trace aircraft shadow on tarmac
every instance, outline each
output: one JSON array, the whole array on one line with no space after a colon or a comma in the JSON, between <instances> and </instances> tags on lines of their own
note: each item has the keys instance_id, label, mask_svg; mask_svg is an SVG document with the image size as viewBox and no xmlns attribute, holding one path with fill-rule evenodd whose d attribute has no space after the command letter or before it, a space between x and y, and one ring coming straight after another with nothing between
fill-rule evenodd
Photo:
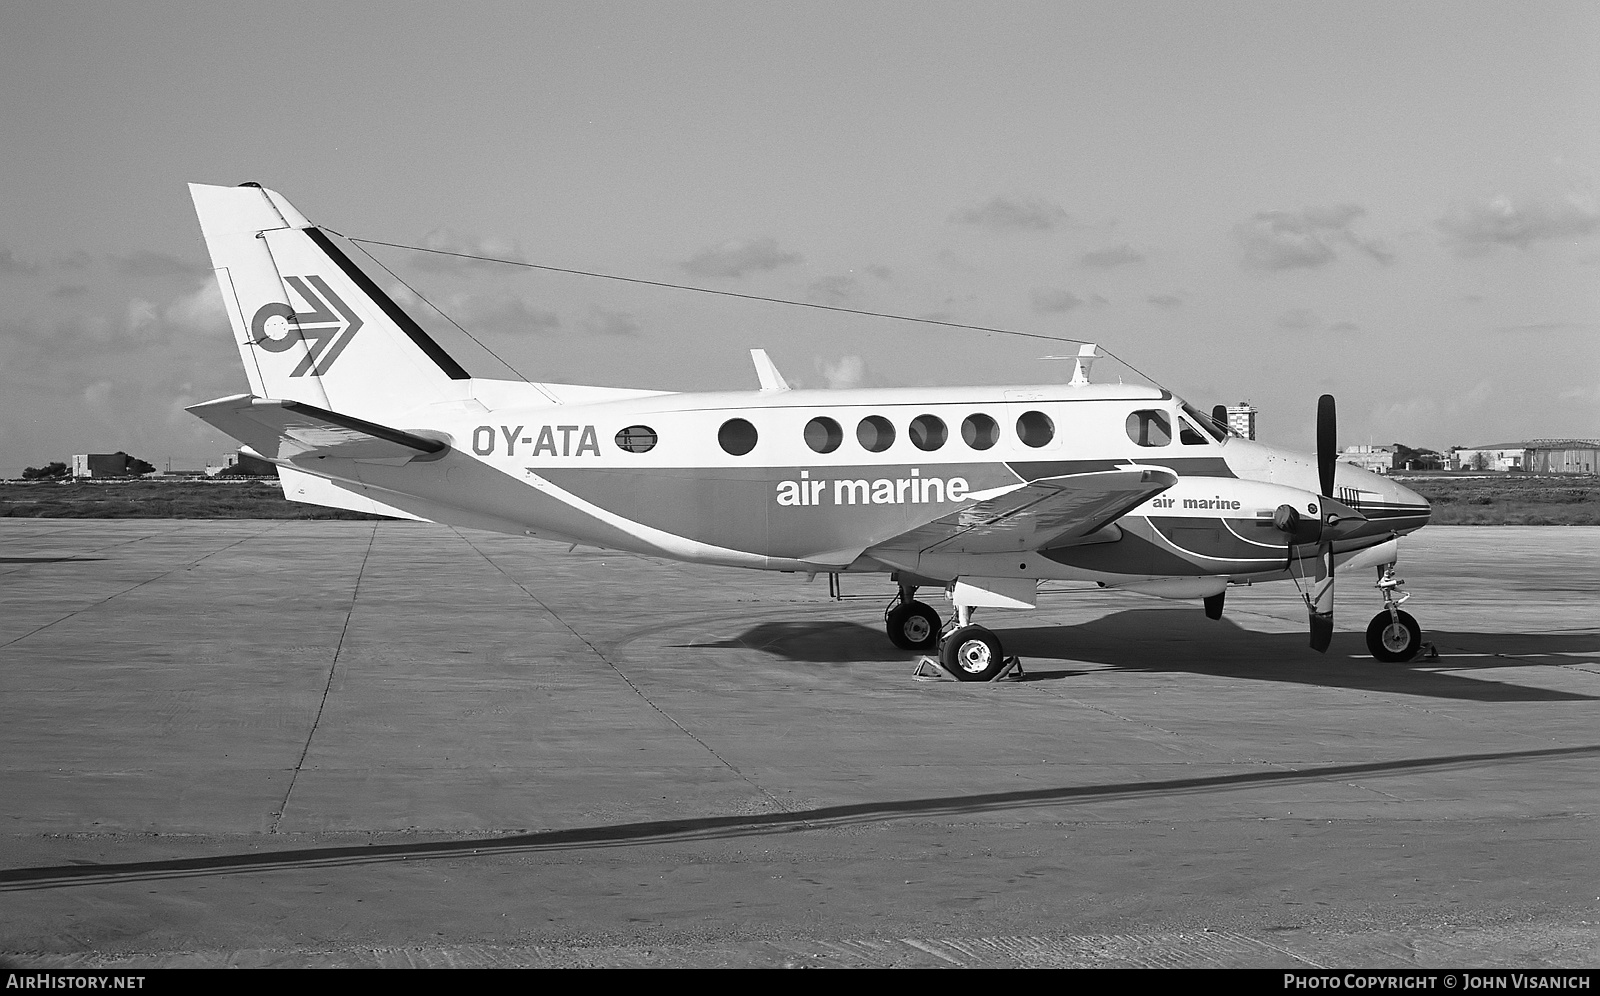
<instances>
[{"instance_id":1,"label":"aircraft shadow on tarmac","mask_svg":"<svg viewBox=\"0 0 1600 996\"><path fill-rule=\"evenodd\" d=\"M1371 660L1361 633L1338 633L1325 657L1310 650L1304 633L1262 633L1245 630L1228 619L1213 621L1203 615L1166 609L1136 609L1113 613L1091 622L1074 625L1012 628L999 619L991 621L1008 652L1022 657L1028 680L1062 679L1105 667L1131 671L1182 673L1360 689L1437 698L1499 702L1596 700L1600 697L1449 673L1471 670L1579 663L1584 652L1600 655L1600 634L1424 632L1424 640L1436 644L1442 659L1396 664ZM797 662L824 664L887 662L900 658L880 629L835 619L772 621L756 624L734 638L695 644L697 650L739 647Z\"/></svg>"},{"instance_id":2,"label":"aircraft shadow on tarmac","mask_svg":"<svg viewBox=\"0 0 1600 996\"><path fill-rule=\"evenodd\" d=\"M1450 755L1283 770L1278 768L1200 777L1031 789L826 806L784 812L645 821L461 839L337 845L134 862L91 863L0 869L0 893L313 868L345 867L427 859L467 859L500 855L730 839L879 823L910 817L959 816L1046 807L1066 807L1110 800L1160 798L1254 788L1480 768L1511 764L1574 760L1586 763L1600 755L1600 744L1556 748Z\"/></svg>"}]
</instances>

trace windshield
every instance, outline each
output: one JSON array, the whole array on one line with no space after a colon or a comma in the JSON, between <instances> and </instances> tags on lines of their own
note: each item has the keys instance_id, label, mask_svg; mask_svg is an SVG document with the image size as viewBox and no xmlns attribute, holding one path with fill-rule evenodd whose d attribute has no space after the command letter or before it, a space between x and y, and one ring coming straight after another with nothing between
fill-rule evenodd
<instances>
[{"instance_id":1,"label":"windshield","mask_svg":"<svg viewBox=\"0 0 1600 996\"><path fill-rule=\"evenodd\" d=\"M1210 416L1203 414L1187 403L1180 400L1179 402L1184 413L1203 431L1219 442L1224 442L1228 435L1228 427L1225 418L1220 424Z\"/></svg>"}]
</instances>

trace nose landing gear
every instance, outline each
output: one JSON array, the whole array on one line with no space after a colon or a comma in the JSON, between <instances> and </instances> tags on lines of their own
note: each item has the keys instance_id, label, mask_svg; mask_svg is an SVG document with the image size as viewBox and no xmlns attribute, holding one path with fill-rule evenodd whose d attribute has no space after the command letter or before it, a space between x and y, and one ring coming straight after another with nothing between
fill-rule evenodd
<instances>
[{"instance_id":1,"label":"nose landing gear","mask_svg":"<svg viewBox=\"0 0 1600 996\"><path fill-rule=\"evenodd\" d=\"M1384 600L1384 607L1368 624L1365 641L1376 660L1394 663L1413 661L1423 648L1421 629L1416 620L1398 606L1411 597L1409 593L1398 587L1406 582L1395 577L1393 563L1380 567L1376 586Z\"/></svg>"}]
</instances>

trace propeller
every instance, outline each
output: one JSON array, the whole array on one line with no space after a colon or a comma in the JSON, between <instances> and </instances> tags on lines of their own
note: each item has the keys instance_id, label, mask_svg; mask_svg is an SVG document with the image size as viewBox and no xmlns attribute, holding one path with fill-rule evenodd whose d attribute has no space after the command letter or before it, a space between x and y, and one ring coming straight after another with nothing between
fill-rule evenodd
<instances>
[{"instance_id":1,"label":"propeller","mask_svg":"<svg viewBox=\"0 0 1600 996\"><path fill-rule=\"evenodd\" d=\"M1304 595L1308 611L1311 648L1325 653L1332 639L1335 579L1333 542L1348 533L1351 526L1358 527L1368 521L1360 512L1333 497L1337 451L1337 426L1335 402L1331 395L1324 395L1319 399L1317 417L1317 466L1320 495L1317 501L1308 501L1303 511L1289 504L1280 505L1274 514L1273 525L1287 536L1286 568L1292 568L1297 546L1317 543L1316 581L1310 593Z\"/></svg>"},{"instance_id":2,"label":"propeller","mask_svg":"<svg viewBox=\"0 0 1600 996\"><path fill-rule=\"evenodd\" d=\"M1310 646L1319 653L1326 652L1332 638L1335 582L1332 537L1326 528L1318 548L1316 583L1306 598L1309 616ZM1319 398L1317 413L1317 456L1320 490L1323 501L1322 522L1332 524L1332 514L1328 506L1334 489L1337 430L1335 398L1326 394Z\"/></svg>"}]
</instances>

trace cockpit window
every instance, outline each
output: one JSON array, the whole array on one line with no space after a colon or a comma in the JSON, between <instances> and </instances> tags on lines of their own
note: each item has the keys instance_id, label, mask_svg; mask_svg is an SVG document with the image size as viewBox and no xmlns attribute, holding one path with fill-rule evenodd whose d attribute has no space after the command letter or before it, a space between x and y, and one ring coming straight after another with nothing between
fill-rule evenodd
<instances>
[{"instance_id":1,"label":"cockpit window","mask_svg":"<svg viewBox=\"0 0 1600 996\"><path fill-rule=\"evenodd\" d=\"M1166 413L1158 410L1140 410L1130 414L1126 421L1126 430L1129 437L1136 444L1145 447L1162 447L1170 444L1172 437L1171 427Z\"/></svg>"},{"instance_id":2,"label":"cockpit window","mask_svg":"<svg viewBox=\"0 0 1600 996\"><path fill-rule=\"evenodd\" d=\"M1186 403L1182 403L1182 410L1201 430L1212 438L1219 442L1225 441L1228 432L1226 422L1220 425L1212 418L1205 415Z\"/></svg>"},{"instance_id":3,"label":"cockpit window","mask_svg":"<svg viewBox=\"0 0 1600 996\"><path fill-rule=\"evenodd\" d=\"M1180 442L1185 446L1198 445L1205 445L1209 440L1185 418L1178 417Z\"/></svg>"}]
</instances>

